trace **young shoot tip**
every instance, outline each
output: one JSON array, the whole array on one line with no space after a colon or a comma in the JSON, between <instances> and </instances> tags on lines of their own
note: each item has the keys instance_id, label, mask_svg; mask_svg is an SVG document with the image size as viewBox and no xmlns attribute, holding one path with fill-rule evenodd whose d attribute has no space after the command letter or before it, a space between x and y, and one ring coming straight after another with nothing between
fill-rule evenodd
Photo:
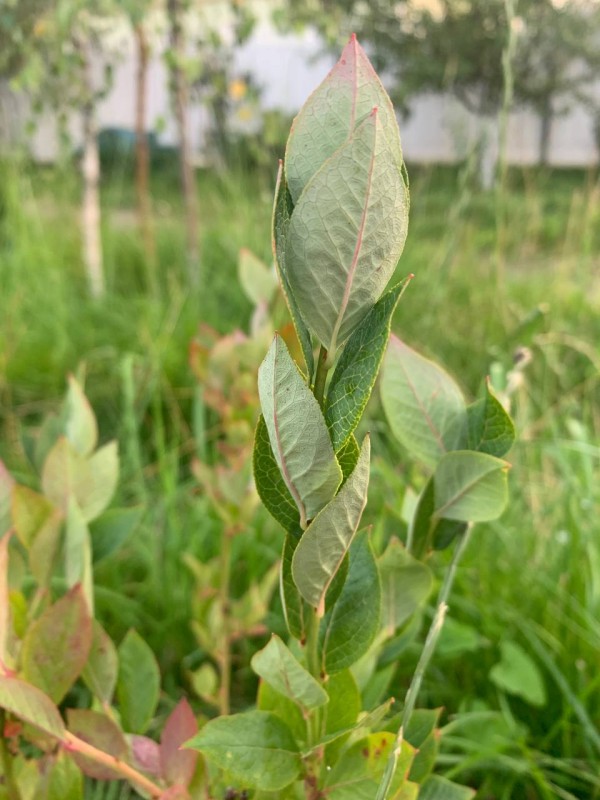
<instances>
[{"instance_id":1,"label":"young shoot tip","mask_svg":"<svg viewBox=\"0 0 600 800\"><path fill-rule=\"evenodd\" d=\"M350 42L355 43L357 40L356 33L352 32L350 36Z\"/></svg>"}]
</instances>

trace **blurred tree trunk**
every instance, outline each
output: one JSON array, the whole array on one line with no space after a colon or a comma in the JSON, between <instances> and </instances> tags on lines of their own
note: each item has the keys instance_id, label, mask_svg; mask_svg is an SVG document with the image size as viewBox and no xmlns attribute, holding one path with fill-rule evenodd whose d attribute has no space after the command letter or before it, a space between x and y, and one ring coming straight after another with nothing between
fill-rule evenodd
<instances>
[{"instance_id":1,"label":"blurred tree trunk","mask_svg":"<svg viewBox=\"0 0 600 800\"><path fill-rule=\"evenodd\" d=\"M539 148L539 161L542 166L547 166L549 161L550 141L554 114L550 98L547 98L540 112L540 125Z\"/></svg>"},{"instance_id":2,"label":"blurred tree trunk","mask_svg":"<svg viewBox=\"0 0 600 800\"><path fill-rule=\"evenodd\" d=\"M198 222L198 206L192 152L188 126L189 95L187 79L184 71L185 51L185 37L183 31L183 20L184 4L183 0L168 0L168 10L170 25L170 42L171 46L170 65L173 102L178 132L182 189L184 198L186 231L186 257L189 277L192 284L196 284L198 280L200 256Z\"/></svg>"},{"instance_id":3,"label":"blurred tree trunk","mask_svg":"<svg viewBox=\"0 0 600 800\"><path fill-rule=\"evenodd\" d=\"M82 108L83 136L82 174L83 180L82 221L83 258L91 293L94 298L101 298L105 292L101 230L101 212L99 187L100 175L100 161L98 143L94 85L89 41L83 34L75 38L75 42L81 56L82 70L85 93L85 101Z\"/></svg>"},{"instance_id":4,"label":"blurred tree trunk","mask_svg":"<svg viewBox=\"0 0 600 800\"><path fill-rule=\"evenodd\" d=\"M149 185L150 163L150 154L148 137L146 129L146 107L149 54L149 47L143 24L139 23L134 27L137 49L136 98L136 116L135 120L136 140L136 189L138 222L148 266L152 288L155 288L155 243L152 222L151 202Z\"/></svg>"}]
</instances>

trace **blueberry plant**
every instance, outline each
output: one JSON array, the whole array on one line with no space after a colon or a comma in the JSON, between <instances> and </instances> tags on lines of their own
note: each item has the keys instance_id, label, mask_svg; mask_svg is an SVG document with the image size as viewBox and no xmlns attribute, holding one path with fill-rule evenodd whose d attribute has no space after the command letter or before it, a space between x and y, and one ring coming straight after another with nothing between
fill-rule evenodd
<instances>
[{"instance_id":1,"label":"blueberry plant","mask_svg":"<svg viewBox=\"0 0 600 800\"><path fill-rule=\"evenodd\" d=\"M273 217L273 248L279 277L301 348L296 361L281 335L276 334L257 374L262 414L256 428L253 459L256 486L264 505L286 531L280 569L280 596L290 639L275 635L253 658L251 666L260 679L257 709L216 718L206 724L188 745L202 751L215 784L232 797L401 800L412 798L455 800L472 797L472 791L432 774L437 745L437 711L415 708L421 681L440 632L456 567L474 523L499 516L507 500L507 463L501 459L513 443L512 423L490 388L478 402L468 405L456 383L442 370L394 337L386 354L382 398L390 428L409 454L423 464L429 476L415 505L406 546L393 536L378 553L360 522L367 501L370 467L370 435L357 440L355 433L374 386L388 343L392 316L409 279L386 290L403 249L408 227L409 193L395 113L385 90L354 36L333 69L308 100L293 123L277 184ZM393 715L387 687L410 620L421 612L432 586L432 573L423 561L431 552L451 546L456 550L441 587L433 619L401 710Z\"/></svg>"}]
</instances>

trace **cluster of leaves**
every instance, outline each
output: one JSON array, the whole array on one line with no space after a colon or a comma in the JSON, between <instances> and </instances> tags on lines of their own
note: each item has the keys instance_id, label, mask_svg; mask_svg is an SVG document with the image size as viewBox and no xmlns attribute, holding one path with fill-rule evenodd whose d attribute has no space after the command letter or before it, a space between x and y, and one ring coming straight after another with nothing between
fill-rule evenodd
<instances>
[{"instance_id":1,"label":"cluster of leaves","mask_svg":"<svg viewBox=\"0 0 600 800\"><path fill-rule=\"evenodd\" d=\"M301 348L295 359L277 333L259 370L258 388L262 413L256 428L253 459L256 486L263 503L286 532L280 571L281 600L291 641L275 636L252 658L252 669L261 678L257 709L208 722L191 743L205 755L214 780L256 797L331 798L469 798L471 791L431 774L436 757L438 712L420 710L389 715L393 700L386 696L396 659L406 643L406 630L419 619L432 587L432 573L393 536L378 554L367 530L360 530L370 473L370 440L367 434L360 446L354 435L376 380L390 334L391 319L407 281L385 292L403 247L407 229L408 193L394 108L364 53L353 36L335 67L294 120L277 186L273 219L273 244L277 270ZM409 349L414 365L395 357L401 344L395 340L386 362L385 402L395 432L410 429L414 439L400 439L435 471L418 504L412 537L420 552L447 545L472 522L497 517L506 502L506 464L496 456L512 443L512 425L493 394L468 407L451 378ZM317 358L313 350L315 338L321 344ZM400 394L396 385L404 379L407 385Z\"/></svg>"},{"instance_id":2,"label":"cluster of leaves","mask_svg":"<svg viewBox=\"0 0 600 800\"><path fill-rule=\"evenodd\" d=\"M99 447L96 418L76 379L71 378L61 414L47 418L37 438L24 442L32 461L40 471L41 492L16 482L0 463L0 711L3 785L0 794L10 800L31 797L52 799L84 797L83 774L103 781L125 777L150 796L159 797L177 785L180 797L185 797L199 760L196 753L178 751L181 744L198 730L195 717L186 701L181 701L168 717L159 743L145 736L159 702L160 680L157 662L149 647L135 630L130 630L117 647L94 616L93 567L122 544L136 526L142 511L138 508L108 508L116 487L119 467L116 442Z\"/></svg>"}]
</instances>

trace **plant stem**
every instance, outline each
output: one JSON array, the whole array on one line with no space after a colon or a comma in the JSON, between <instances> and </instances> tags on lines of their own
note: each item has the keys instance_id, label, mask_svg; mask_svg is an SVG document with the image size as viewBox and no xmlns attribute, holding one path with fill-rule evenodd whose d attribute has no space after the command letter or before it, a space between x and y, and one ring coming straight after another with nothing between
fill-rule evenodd
<instances>
[{"instance_id":1,"label":"plant stem","mask_svg":"<svg viewBox=\"0 0 600 800\"><path fill-rule=\"evenodd\" d=\"M219 651L220 675L219 698L219 709L221 715L228 715L230 711L231 665L231 644L229 620L230 610L231 555L232 545L232 531L226 527L223 532L222 544L220 560L220 575L219 598L221 617L221 639Z\"/></svg>"},{"instance_id":2,"label":"plant stem","mask_svg":"<svg viewBox=\"0 0 600 800\"><path fill-rule=\"evenodd\" d=\"M162 796L165 790L132 767L123 761L98 749L67 731L62 741L64 748L70 752L75 752L109 768L120 775L126 780L147 792L151 798L158 798Z\"/></svg>"},{"instance_id":3,"label":"plant stem","mask_svg":"<svg viewBox=\"0 0 600 800\"><path fill-rule=\"evenodd\" d=\"M2 770L6 792L7 800L21 800L21 796L13 774L13 763L11 755L8 749L7 739L4 734L6 722L6 712L0 708L0 749L2 766Z\"/></svg>"},{"instance_id":4,"label":"plant stem","mask_svg":"<svg viewBox=\"0 0 600 800\"><path fill-rule=\"evenodd\" d=\"M323 407L325 385L329 367L327 365L327 350L321 345L319 352L315 377L313 392L320 406Z\"/></svg>"},{"instance_id":5,"label":"plant stem","mask_svg":"<svg viewBox=\"0 0 600 800\"><path fill-rule=\"evenodd\" d=\"M414 673L406 695L401 721L394 747L389 757L375 800L386 800L395 772L398 758L401 752L405 731L410 721L419 692L423 678L436 647L443 625L448 607L447 603L454 581L458 564L461 559L470 538L472 527L470 523L465 532L457 543L453 557L439 592L436 610Z\"/></svg>"}]
</instances>

